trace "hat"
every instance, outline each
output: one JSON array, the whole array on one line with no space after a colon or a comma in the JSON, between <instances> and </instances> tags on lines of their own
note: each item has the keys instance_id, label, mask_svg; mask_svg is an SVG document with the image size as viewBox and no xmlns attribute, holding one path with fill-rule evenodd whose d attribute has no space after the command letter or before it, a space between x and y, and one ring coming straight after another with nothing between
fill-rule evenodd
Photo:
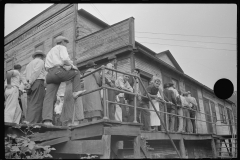
<instances>
[{"instance_id":1,"label":"hat","mask_svg":"<svg viewBox=\"0 0 240 160\"><path fill-rule=\"evenodd\" d=\"M40 50L36 50L34 54L32 55L33 59L36 55L43 55L41 56L45 57L47 56Z\"/></svg>"},{"instance_id":2,"label":"hat","mask_svg":"<svg viewBox=\"0 0 240 160\"><path fill-rule=\"evenodd\" d=\"M140 69L136 68L131 71L135 71L134 70L138 71L138 73L140 73Z\"/></svg>"},{"instance_id":3,"label":"hat","mask_svg":"<svg viewBox=\"0 0 240 160\"><path fill-rule=\"evenodd\" d=\"M187 94L187 95L192 93L189 91L188 91L184 93Z\"/></svg>"},{"instance_id":4,"label":"hat","mask_svg":"<svg viewBox=\"0 0 240 160\"><path fill-rule=\"evenodd\" d=\"M114 69L113 68L113 64L111 63L109 63L105 66L108 68Z\"/></svg>"},{"instance_id":5,"label":"hat","mask_svg":"<svg viewBox=\"0 0 240 160\"><path fill-rule=\"evenodd\" d=\"M175 85L171 82L168 83L169 87L171 87Z\"/></svg>"},{"instance_id":6,"label":"hat","mask_svg":"<svg viewBox=\"0 0 240 160\"><path fill-rule=\"evenodd\" d=\"M93 62L95 61L90 60L87 64L86 66L87 68L92 67L98 65Z\"/></svg>"},{"instance_id":7,"label":"hat","mask_svg":"<svg viewBox=\"0 0 240 160\"><path fill-rule=\"evenodd\" d=\"M55 40L56 43L62 42L63 41L67 41L65 42L69 43L69 41L66 37L62 36L58 36Z\"/></svg>"},{"instance_id":8,"label":"hat","mask_svg":"<svg viewBox=\"0 0 240 160\"><path fill-rule=\"evenodd\" d=\"M169 86L168 82L167 84L166 82L163 87L166 88L170 87Z\"/></svg>"}]
</instances>

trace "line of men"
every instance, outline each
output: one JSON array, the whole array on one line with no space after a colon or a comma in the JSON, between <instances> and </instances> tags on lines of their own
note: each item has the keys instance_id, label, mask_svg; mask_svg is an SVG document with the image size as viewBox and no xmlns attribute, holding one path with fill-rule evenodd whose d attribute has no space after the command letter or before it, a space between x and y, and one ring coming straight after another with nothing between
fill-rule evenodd
<instances>
[{"instance_id":1,"label":"line of men","mask_svg":"<svg viewBox=\"0 0 240 160\"><path fill-rule=\"evenodd\" d=\"M5 106L4 113L5 111L4 120L6 122L15 123L19 124L21 116L21 110L18 99L19 95L19 90L21 83L24 85L24 88L27 92L27 102L26 123L42 123L49 126L52 126L53 116L53 109L56 96L60 83L63 82L72 80L72 95L75 100L84 92L81 88L80 79L80 73L76 66L75 66L70 58L66 47L69 42L67 38L62 36L58 36L55 40L56 45L45 55L42 51L38 50L32 55L33 59L27 66L22 76L20 75L21 69L21 64L14 65L14 69L7 72L7 76L4 87L5 91ZM47 71L47 75L45 75L45 71Z\"/></svg>"},{"instance_id":2,"label":"line of men","mask_svg":"<svg viewBox=\"0 0 240 160\"><path fill-rule=\"evenodd\" d=\"M84 78L84 91L81 87L80 76L80 72L70 59L66 47L69 42L67 38L62 36L56 37L56 45L48 52L47 56L41 51L37 51L32 55L33 60L27 65L22 77L20 75L21 65L15 65L13 70L7 72L7 76L5 88L5 122L19 123L21 112L18 101L20 84L22 82L27 92L27 104L26 123L42 123L46 125L52 126L53 118L53 108L59 86L61 82L72 80L73 99L77 99L83 92L96 89L102 85L101 83L102 73L96 72L88 77ZM148 98L141 97L140 95L147 96L146 91L141 95L138 79L130 75L115 76L111 70L105 70L105 76L106 86L138 94L137 99L137 106L144 109L137 109L137 121L143 123L142 130L163 130L163 127L159 127L161 124L156 114L145 109L153 109L149 102ZM153 77L151 82L147 87L147 91L150 97L155 100L154 104L158 111L164 111L164 104L160 101L166 101L175 104L182 104L186 106L191 107L190 104L196 106L197 104L193 97L185 98L187 102L184 104L184 97L179 94L177 90L174 89L172 83L164 84L164 91L162 92L159 86L161 85L161 81L158 77ZM83 108L84 116L81 118L89 121L94 121L103 117L103 103L102 101L103 93L99 91L100 92L93 92L82 97L82 104L78 104ZM133 122L134 118L134 108L121 105L116 105L113 103L108 103L108 111L109 119L113 120L117 120L125 122ZM134 105L134 95L123 93L107 89L107 100L124 104ZM84 75L94 71L96 65L93 61L89 61L86 66L88 68L84 73ZM174 131L175 116L169 116L169 130ZM114 69L114 65L116 64L116 56L109 59L111 60L105 67ZM175 113L174 105L167 104L167 112L171 113ZM178 114L181 115L188 115L185 110L179 107ZM139 76L139 69L133 69L132 74ZM190 112L189 117L195 118L195 113ZM180 126L182 126L182 118L179 118ZM47 71L47 75L45 75L45 70ZM193 127L196 124L192 122ZM165 114L161 114L163 118Z\"/></svg>"}]
</instances>

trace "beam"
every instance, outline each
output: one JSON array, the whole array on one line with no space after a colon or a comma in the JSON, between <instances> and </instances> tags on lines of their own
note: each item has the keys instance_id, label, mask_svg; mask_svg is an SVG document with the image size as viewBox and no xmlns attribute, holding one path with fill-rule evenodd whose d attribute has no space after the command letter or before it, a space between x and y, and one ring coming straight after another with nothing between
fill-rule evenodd
<instances>
[{"instance_id":1,"label":"beam","mask_svg":"<svg viewBox=\"0 0 240 160\"><path fill-rule=\"evenodd\" d=\"M61 137L63 138L59 138L48 141L43 142L38 145L45 146L50 145L50 146L61 143L69 141L71 139L68 137Z\"/></svg>"},{"instance_id":2,"label":"beam","mask_svg":"<svg viewBox=\"0 0 240 160\"><path fill-rule=\"evenodd\" d=\"M101 140L77 140L73 141L69 141L65 143L57 145L55 147L56 150L51 152L55 153L74 154L92 154L103 155L103 148L104 150L103 141Z\"/></svg>"},{"instance_id":3,"label":"beam","mask_svg":"<svg viewBox=\"0 0 240 160\"><path fill-rule=\"evenodd\" d=\"M180 153L182 158L187 158L186 155L186 151L183 138L181 138L179 142Z\"/></svg>"},{"instance_id":4,"label":"beam","mask_svg":"<svg viewBox=\"0 0 240 160\"><path fill-rule=\"evenodd\" d=\"M44 141L57 138L64 137L70 137L71 133L71 131L69 130L60 130L58 131L49 131L42 133L34 133L34 134L30 136L30 140L35 141Z\"/></svg>"},{"instance_id":5,"label":"beam","mask_svg":"<svg viewBox=\"0 0 240 160\"><path fill-rule=\"evenodd\" d=\"M131 126L115 126L117 127L113 126L115 127L104 127L104 135L116 135L131 136L136 136L140 134L140 130L139 127Z\"/></svg>"},{"instance_id":6,"label":"beam","mask_svg":"<svg viewBox=\"0 0 240 160\"><path fill-rule=\"evenodd\" d=\"M218 155L217 152L215 144L213 137L211 140L211 146L213 154L213 158L217 158Z\"/></svg>"},{"instance_id":7,"label":"beam","mask_svg":"<svg viewBox=\"0 0 240 160\"><path fill-rule=\"evenodd\" d=\"M74 128L71 134L71 140L81 139L94 137L98 136L102 136L103 134L103 125L101 124L94 124L96 125L92 125L84 126L80 128Z\"/></svg>"},{"instance_id":8,"label":"beam","mask_svg":"<svg viewBox=\"0 0 240 160\"><path fill-rule=\"evenodd\" d=\"M140 159L141 158L140 147L140 136L136 136L135 138L134 136L134 142L133 140L134 146L134 158L136 159Z\"/></svg>"},{"instance_id":9,"label":"beam","mask_svg":"<svg viewBox=\"0 0 240 160\"><path fill-rule=\"evenodd\" d=\"M111 135L104 135L102 136L103 148L104 148L103 155L99 157L101 158L99 159L110 159L111 149Z\"/></svg>"}]
</instances>

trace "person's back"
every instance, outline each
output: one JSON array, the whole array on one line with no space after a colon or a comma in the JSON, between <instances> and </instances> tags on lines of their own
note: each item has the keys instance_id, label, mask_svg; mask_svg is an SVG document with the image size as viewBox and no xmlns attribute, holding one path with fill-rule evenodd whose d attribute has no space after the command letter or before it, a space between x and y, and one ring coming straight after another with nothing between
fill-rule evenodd
<instances>
[{"instance_id":1,"label":"person's back","mask_svg":"<svg viewBox=\"0 0 240 160\"><path fill-rule=\"evenodd\" d=\"M176 98L173 91L166 88L166 90L165 88L163 92L164 96L164 100L168 102L173 102L171 103L176 104Z\"/></svg>"}]
</instances>

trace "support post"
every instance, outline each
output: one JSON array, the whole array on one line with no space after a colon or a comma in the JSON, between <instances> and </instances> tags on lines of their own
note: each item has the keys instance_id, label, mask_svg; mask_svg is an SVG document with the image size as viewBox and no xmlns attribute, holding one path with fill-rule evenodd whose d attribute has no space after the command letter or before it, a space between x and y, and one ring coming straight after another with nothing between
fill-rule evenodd
<instances>
[{"instance_id":1,"label":"support post","mask_svg":"<svg viewBox=\"0 0 240 160\"><path fill-rule=\"evenodd\" d=\"M216 150L217 154L217 158L221 155L219 154L221 151L220 140L216 139L215 140Z\"/></svg>"},{"instance_id":2,"label":"support post","mask_svg":"<svg viewBox=\"0 0 240 160\"><path fill-rule=\"evenodd\" d=\"M102 70L102 79L103 93L103 111L104 115L103 119L108 119L107 115L106 102L106 88L104 88L105 86L105 68L103 65Z\"/></svg>"},{"instance_id":3,"label":"support post","mask_svg":"<svg viewBox=\"0 0 240 160\"><path fill-rule=\"evenodd\" d=\"M136 81L135 83L135 87L134 91L135 95L134 96L134 121L132 122L137 123L137 110L136 105L137 107L137 101L136 88Z\"/></svg>"},{"instance_id":4,"label":"support post","mask_svg":"<svg viewBox=\"0 0 240 160\"><path fill-rule=\"evenodd\" d=\"M183 138L181 138L179 142L180 153L182 158L188 158L186 156L186 152Z\"/></svg>"},{"instance_id":5,"label":"support post","mask_svg":"<svg viewBox=\"0 0 240 160\"><path fill-rule=\"evenodd\" d=\"M111 149L111 135L103 135L102 138L104 151L103 155L100 156L100 159L110 159Z\"/></svg>"},{"instance_id":6,"label":"support post","mask_svg":"<svg viewBox=\"0 0 240 160\"><path fill-rule=\"evenodd\" d=\"M134 140L134 158L136 159L140 159L141 158L140 147L140 136L139 135L135 137Z\"/></svg>"},{"instance_id":7,"label":"support post","mask_svg":"<svg viewBox=\"0 0 240 160\"><path fill-rule=\"evenodd\" d=\"M212 138L211 141L211 145L213 154L213 158L217 158L217 152L214 140L214 138Z\"/></svg>"}]
</instances>

